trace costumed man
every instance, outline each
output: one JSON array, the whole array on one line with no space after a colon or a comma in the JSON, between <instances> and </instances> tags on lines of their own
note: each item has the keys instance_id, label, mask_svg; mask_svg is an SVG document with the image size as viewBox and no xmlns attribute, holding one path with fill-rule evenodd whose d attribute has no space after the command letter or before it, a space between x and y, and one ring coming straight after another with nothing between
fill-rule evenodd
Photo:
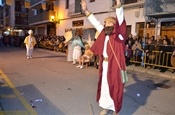
<instances>
[{"instance_id":1,"label":"costumed man","mask_svg":"<svg viewBox=\"0 0 175 115\"><path fill-rule=\"evenodd\" d=\"M99 102L99 106L103 108L103 109L100 113L100 115L104 115L109 114L112 110L112 114L118 114L121 109L122 105L123 93L124 85L121 78L120 68L123 70L126 70L125 58L124 53L125 49L126 33L126 21L125 23L123 8L120 0L116 0L116 6L115 4L116 12L116 18L114 17L110 17L106 18L104 22L104 26L100 24L100 23L91 12L89 12L87 8L87 4L85 0L81 0L81 3L82 9L88 18L91 23L97 30L100 33L97 39L94 43L91 48L91 50L95 55L99 55L100 60L99 67L99 79L97 91L97 101ZM116 59L115 56L117 57L119 64L118 64ZM115 54L113 52L114 50ZM119 66L120 63L120 67Z\"/></svg>"},{"instance_id":2,"label":"costumed man","mask_svg":"<svg viewBox=\"0 0 175 115\"><path fill-rule=\"evenodd\" d=\"M28 32L29 35L25 38L24 42L26 45L26 51L27 59L33 58L32 57L34 47L36 44L36 40L34 36L33 37L33 32L34 31L30 30Z\"/></svg>"},{"instance_id":3,"label":"costumed man","mask_svg":"<svg viewBox=\"0 0 175 115\"><path fill-rule=\"evenodd\" d=\"M84 45L79 35L79 33L77 30L75 33L75 37L74 35L72 43L73 49L73 65L75 65L79 59L82 54L81 48L84 48Z\"/></svg>"}]
</instances>

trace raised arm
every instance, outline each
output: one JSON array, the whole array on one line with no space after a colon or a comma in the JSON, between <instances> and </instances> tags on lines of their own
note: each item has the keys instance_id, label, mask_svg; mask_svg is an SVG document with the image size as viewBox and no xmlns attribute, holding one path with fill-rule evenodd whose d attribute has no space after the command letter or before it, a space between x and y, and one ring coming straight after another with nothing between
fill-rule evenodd
<instances>
[{"instance_id":1,"label":"raised arm","mask_svg":"<svg viewBox=\"0 0 175 115\"><path fill-rule=\"evenodd\" d=\"M122 0L116 0L116 6L115 4L116 12L116 18L117 18L120 30L120 34L117 36L121 39L119 40L124 40L125 42L126 38L126 23L124 18L124 14L123 7L121 1Z\"/></svg>"},{"instance_id":2,"label":"raised arm","mask_svg":"<svg viewBox=\"0 0 175 115\"><path fill-rule=\"evenodd\" d=\"M124 20L124 13L122 5L121 0L116 0L116 4L115 9L116 7L116 13L117 19L119 23L120 26Z\"/></svg>"},{"instance_id":3,"label":"raised arm","mask_svg":"<svg viewBox=\"0 0 175 115\"><path fill-rule=\"evenodd\" d=\"M81 0L81 3L80 3L83 11L88 18L91 23L96 29L98 32L101 32L103 29L104 28L103 25L100 24L100 23L90 11L88 10L86 0Z\"/></svg>"}]
</instances>

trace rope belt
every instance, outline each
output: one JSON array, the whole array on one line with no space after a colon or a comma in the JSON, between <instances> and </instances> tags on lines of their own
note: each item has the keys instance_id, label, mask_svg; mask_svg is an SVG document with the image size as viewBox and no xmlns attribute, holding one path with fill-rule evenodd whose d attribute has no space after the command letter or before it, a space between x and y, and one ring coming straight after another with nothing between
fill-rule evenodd
<instances>
[{"instance_id":1,"label":"rope belt","mask_svg":"<svg viewBox=\"0 0 175 115\"><path fill-rule=\"evenodd\" d=\"M107 57L103 57L104 62L105 61L108 61L108 58Z\"/></svg>"}]
</instances>

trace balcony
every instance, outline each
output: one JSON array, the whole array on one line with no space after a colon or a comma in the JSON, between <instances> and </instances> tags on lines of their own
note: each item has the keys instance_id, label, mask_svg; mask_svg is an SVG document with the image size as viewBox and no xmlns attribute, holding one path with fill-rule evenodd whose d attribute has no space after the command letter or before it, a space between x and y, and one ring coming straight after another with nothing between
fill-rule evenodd
<instances>
[{"instance_id":1,"label":"balcony","mask_svg":"<svg viewBox=\"0 0 175 115\"><path fill-rule=\"evenodd\" d=\"M15 7L15 12L26 13L28 13L28 9L27 9L24 7Z\"/></svg>"},{"instance_id":2,"label":"balcony","mask_svg":"<svg viewBox=\"0 0 175 115\"><path fill-rule=\"evenodd\" d=\"M30 0L31 6L31 7L39 4L45 2L52 2L56 0Z\"/></svg>"},{"instance_id":3,"label":"balcony","mask_svg":"<svg viewBox=\"0 0 175 115\"><path fill-rule=\"evenodd\" d=\"M55 15L55 12L53 11L47 11L42 13L41 13L31 17L29 17L29 25L39 24L46 23L50 21L50 17L53 15Z\"/></svg>"},{"instance_id":4,"label":"balcony","mask_svg":"<svg viewBox=\"0 0 175 115\"><path fill-rule=\"evenodd\" d=\"M124 0L124 6L123 4L124 9L134 8L143 7L144 5L144 1L146 0Z\"/></svg>"},{"instance_id":5,"label":"balcony","mask_svg":"<svg viewBox=\"0 0 175 115\"><path fill-rule=\"evenodd\" d=\"M173 0L146 0L145 3L145 11L147 12L145 12L148 17L158 18L162 18L175 17L175 1Z\"/></svg>"},{"instance_id":6,"label":"balcony","mask_svg":"<svg viewBox=\"0 0 175 115\"><path fill-rule=\"evenodd\" d=\"M68 14L69 17L80 17L85 15L82 13L82 12L80 4L78 4L78 5L74 3L69 5Z\"/></svg>"}]
</instances>

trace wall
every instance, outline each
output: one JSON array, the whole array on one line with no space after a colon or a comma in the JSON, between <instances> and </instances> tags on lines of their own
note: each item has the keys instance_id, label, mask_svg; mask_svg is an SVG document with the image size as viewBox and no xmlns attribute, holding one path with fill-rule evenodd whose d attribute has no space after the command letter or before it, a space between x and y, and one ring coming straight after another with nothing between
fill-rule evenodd
<instances>
[{"instance_id":1,"label":"wall","mask_svg":"<svg viewBox=\"0 0 175 115\"><path fill-rule=\"evenodd\" d=\"M59 11L60 19L62 19L59 25L59 30L57 27L57 34L62 35L64 35L65 31L65 29L72 28L72 21L79 20L84 20L84 26L78 28L87 28L91 27L92 29L92 26L88 20L85 16L83 17L75 18L71 19L71 18L67 16L68 12L67 8L65 11L65 1L63 1L61 0L60 3ZM125 15L125 17L127 25L132 25L131 28L132 26L131 32L133 35L136 34L136 22L144 22L145 20L143 13L143 8L138 8L140 7L133 9L124 9ZM112 1L106 0L97 0L96 2L92 2L92 3L87 2L88 8L91 12L95 13L102 12L108 12L109 10L112 11L111 10L110 6ZM112 13L99 14L95 15L98 20L103 24L105 18L111 16L115 16L115 12L111 12ZM136 11L137 13L137 18L136 15ZM73 2L69 3L72 4L72 3Z\"/></svg>"},{"instance_id":2,"label":"wall","mask_svg":"<svg viewBox=\"0 0 175 115\"><path fill-rule=\"evenodd\" d=\"M131 25L131 34L136 35L134 34L138 34L136 30L136 22L145 22L145 18L143 12L143 8L139 8L135 9L131 9L127 10L127 9L124 10L126 23L127 25Z\"/></svg>"}]
</instances>

